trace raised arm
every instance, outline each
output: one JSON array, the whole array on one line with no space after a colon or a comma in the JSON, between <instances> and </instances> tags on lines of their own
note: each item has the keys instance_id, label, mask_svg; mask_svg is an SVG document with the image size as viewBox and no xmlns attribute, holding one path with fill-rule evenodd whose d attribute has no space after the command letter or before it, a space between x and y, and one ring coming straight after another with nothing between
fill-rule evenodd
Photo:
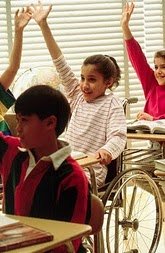
<instances>
[{"instance_id":1,"label":"raised arm","mask_svg":"<svg viewBox=\"0 0 165 253\"><path fill-rule=\"evenodd\" d=\"M57 59L62 53L58 45L53 37L52 33L49 26L47 22L47 18L52 8L52 5L47 6L49 7L45 7L41 4L41 0L40 2L39 0L37 5L32 4L30 8L31 11L34 19L40 27L41 30L46 43L48 49L50 53L52 60Z\"/></svg>"},{"instance_id":2,"label":"raised arm","mask_svg":"<svg viewBox=\"0 0 165 253\"><path fill-rule=\"evenodd\" d=\"M23 33L23 31L25 27L28 23L31 18L31 14L30 14L28 9L26 8L24 9L20 10L22 11L17 10L15 14L15 31L13 47L11 53L9 61L9 65L5 71L2 74L0 78L0 84L5 88L3 89L7 90L13 81L18 70L20 66L22 51Z\"/></svg>"},{"instance_id":3,"label":"raised arm","mask_svg":"<svg viewBox=\"0 0 165 253\"><path fill-rule=\"evenodd\" d=\"M121 19L121 25L123 33L124 39L127 40L131 39L133 36L130 29L129 24L130 19L134 9L134 4L132 1L129 5L128 1L125 5L125 7L124 7Z\"/></svg>"},{"instance_id":4,"label":"raised arm","mask_svg":"<svg viewBox=\"0 0 165 253\"><path fill-rule=\"evenodd\" d=\"M61 50L56 41L53 37L53 35L49 26L47 22L47 18L52 8L52 5L47 6L43 6L39 0L37 5L31 4L30 8L32 15L33 18L39 26L41 30L48 49L51 57L53 61L55 67L59 75L60 75L61 83L64 87L66 97L68 98L70 103L71 107L74 106L74 102L79 94L80 88L79 84L79 80L75 75L70 67L67 63L63 55Z\"/></svg>"}]
</instances>

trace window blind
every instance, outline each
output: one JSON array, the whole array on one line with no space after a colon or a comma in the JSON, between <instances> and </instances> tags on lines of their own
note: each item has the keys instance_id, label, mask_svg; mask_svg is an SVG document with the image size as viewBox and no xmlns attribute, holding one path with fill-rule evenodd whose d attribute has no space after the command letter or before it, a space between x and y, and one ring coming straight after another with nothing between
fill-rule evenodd
<instances>
[{"instance_id":1,"label":"window blind","mask_svg":"<svg viewBox=\"0 0 165 253\"><path fill-rule=\"evenodd\" d=\"M7 66L8 62L9 55L8 57L9 52L8 47L8 39L7 26L7 22L6 1L0 1L0 14L1 12L0 19L0 32L1 36L0 43L0 71L4 70Z\"/></svg>"},{"instance_id":2,"label":"window blind","mask_svg":"<svg viewBox=\"0 0 165 253\"><path fill-rule=\"evenodd\" d=\"M133 96L138 97L138 103L130 106L127 114L130 119L134 118L138 111L142 110L144 105L144 98L142 89L138 79L128 60L123 44L123 38L120 23L121 13L126 0L78 0L43 0L43 5L52 4L53 6L48 18L49 23L53 33L66 58L78 77L80 76L80 70L82 62L87 56L98 53L111 55L116 58L122 71L122 78L119 86L114 92L122 99L126 97ZM156 50L165 46L165 15L164 0L137 0L134 12L130 23L134 37L138 40L147 56L149 62L153 67L153 55ZM51 59L39 28L32 19L24 31L24 36L23 51L21 65L18 75L22 74L26 69L42 65L52 65ZM14 14L16 10L34 2L27 0L23 1L9 0L8 1L0 0L0 12L1 10L0 20L1 24L0 28L1 36L0 48L1 52L0 59L0 71L3 71L7 65L9 53L11 49L11 42L13 37L14 27Z\"/></svg>"},{"instance_id":3,"label":"window blind","mask_svg":"<svg viewBox=\"0 0 165 253\"><path fill-rule=\"evenodd\" d=\"M53 7L48 19L51 28L54 35L66 58L78 77L80 76L80 68L83 60L90 55L99 53L108 54L114 56L118 61L123 73L124 73L123 56L124 55L122 38L120 26L120 18L122 7L122 1L102 1L92 0L88 1L80 0L82 1L72 0L72 1L65 0L61 1L44 1L44 3L48 2L53 4ZM31 67L41 64L45 65L52 64L49 54L39 28L32 19L25 30L22 63L22 69L25 69L30 66ZM121 84L117 91L123 99L125 97L124 82L122 78ZM14 16L14 11L20 6L18 1L11 1L12 13Z\"/></svg>"}]
</instances>

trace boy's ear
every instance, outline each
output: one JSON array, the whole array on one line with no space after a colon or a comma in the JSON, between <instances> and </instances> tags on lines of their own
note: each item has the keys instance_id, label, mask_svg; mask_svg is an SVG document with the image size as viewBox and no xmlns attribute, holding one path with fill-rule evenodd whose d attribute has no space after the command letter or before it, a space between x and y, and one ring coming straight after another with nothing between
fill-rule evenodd
<instances>
[{"instance_id":1,"label":"boy's ear","mask_svg":"<svg viewBox=\"0 0 165 253\"><path fill-rule=\"evenodd\" d=\"M49 128L51 128L55 129L57 121L57 118L53 115L49 116L46 120L46 123Z\"/></svg>"}]
</instances>

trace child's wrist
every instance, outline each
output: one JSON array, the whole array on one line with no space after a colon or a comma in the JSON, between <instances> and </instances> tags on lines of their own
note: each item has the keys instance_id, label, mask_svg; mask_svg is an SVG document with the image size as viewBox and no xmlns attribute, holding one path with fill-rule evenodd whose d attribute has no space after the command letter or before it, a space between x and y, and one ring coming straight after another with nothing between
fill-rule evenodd
<instances>
[{"instance_id":1,"label":"child's wrist","mask_svg":"<svg viewBox=\"0 0 165 253\"><path fill-rule=\"evenodd\" d=\"M18 27L20 26L16 27L15 28L15 32L16 34L19 33L23 32L24 27Z\"/></svg>"},{"instance_id":2,"label":"child's wrist","mask_svg":"<svg viewBox=\"0 0 165 253\"><path fill-rule=\"evenodd\" d=\"M39 20L38 25L41 27L47 26L47 22L46 19L44 19L40 21Z\"/></svg>"}]
</instances>

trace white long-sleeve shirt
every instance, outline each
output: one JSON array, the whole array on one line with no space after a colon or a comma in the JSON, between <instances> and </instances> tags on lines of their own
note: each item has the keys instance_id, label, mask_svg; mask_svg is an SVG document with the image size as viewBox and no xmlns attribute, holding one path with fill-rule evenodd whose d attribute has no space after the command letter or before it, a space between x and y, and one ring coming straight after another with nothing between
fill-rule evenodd
<instances>
[{"instance_id":1,"label":"white long-sleeve shirt","mask_svg":"<svg viewBox=\"0 0 165 253\"><path fill-rule=\"evenodd\" d=\"M67 64L65 60L63 54L57 59L53 61L59 74L63 85L66 97L67 97L71 107L72 114L66 133L65 138L70 144L73 150L79 151L88 154L94 154L98 150L102 148L106 150L111 153L113 159L117 158L125 148L126 140L126 121L124 113L122 104L118 97L111 92L97 98L91 102L86 102L83 97L81 90L80 91L79 81L74 74L71 69ZM105 167L101 173L100 180L103 182L105 178L107 171Z\"/></svg>"}]
</instances>

